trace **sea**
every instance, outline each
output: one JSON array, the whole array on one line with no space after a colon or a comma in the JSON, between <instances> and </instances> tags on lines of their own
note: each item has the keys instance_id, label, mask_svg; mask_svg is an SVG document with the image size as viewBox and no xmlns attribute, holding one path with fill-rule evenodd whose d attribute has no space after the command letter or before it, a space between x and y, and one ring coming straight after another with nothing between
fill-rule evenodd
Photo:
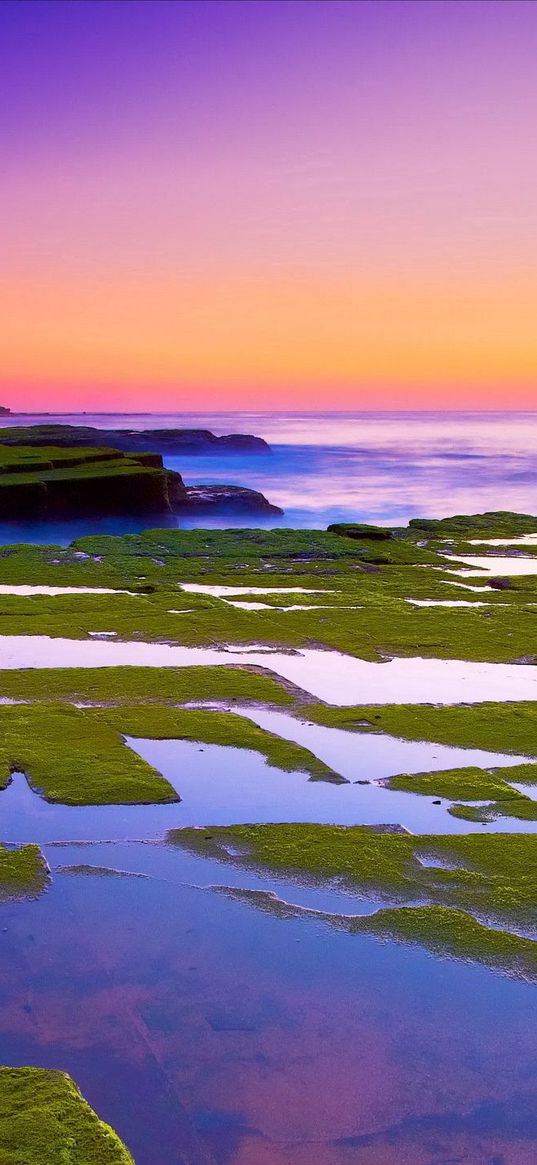
<instances>
[{"instance_id":1,"label":"sea","mask_svg":"<svg viewBox=\"0 0 537 1165\"><path fill-rule=\"evenodd\" d=\"M284 511L283 517L223 514L171 517L158 523L174 526L250 526L324 528L331 522L361 521L385 524L406 524L410 518L421 516L435 517L500 509L537 513L537 412L226 412L18 414L2 419L2 425L56 423L93 425L99 428L207 428L217 434L251 433L265 438L271 448L270 454L225 454L167 456L165 465L181 473L187 485L221 483L246 486L260 491ZM108 518L52 523L0 523L0 541L68 542L83 532L131 533L155 524L154 518Z\"/></svg>"}]
</instances>

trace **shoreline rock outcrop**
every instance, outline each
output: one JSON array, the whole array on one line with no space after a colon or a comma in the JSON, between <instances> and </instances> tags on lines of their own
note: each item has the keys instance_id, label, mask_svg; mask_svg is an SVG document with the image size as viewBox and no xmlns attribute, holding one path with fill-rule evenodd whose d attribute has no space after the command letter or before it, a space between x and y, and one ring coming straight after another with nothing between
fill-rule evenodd
<instances>
[{"instance_id":1,"label":"shoreline rock outcrop","mask_svg":"<svg viewBox=\"0 0 537 1165\"><path fill-rule=\"evenodd\" d=\"M122 429L102 429L89 426L75 426L54 423L50 424L9 427L0 430L0 444L5 445L72 447L105 447L127 453L151 452L172 455L183 453L201 455L220 453L243 453L266 454L271 452L270 447L264 439L250 434L232 434L217 436L207 429L150 429L146 430Z\"/></svg>"},{"instance_id":2,"label":"shoreline rock outcrop","mask_svg":"<svg viewBox=\"0 0 537 1165\"><path fill-rule=\"evenodd\" d=\"M152 514L156 518L165 514L211 511L282 514L281 509L271 505L262 493L238 486L214 485L186 487L180 473L164 468L161 454L153 452L130 454L109 449L8 446L0 445L0 519L51 519L114 514Z\"/></svg>"},{"instance_id":3,"label":"shoreline rock outcrop","mask_svg":"<svg viewBox=\"0 0 537 1165\"><path fill-rule=\"evenodd\" d=\"M269 502L262 493L248 488L230 485L201 485L192 487L186 486L186 502L178 504L178 508L195 509L202 511L218 508L224 511L251 513L269 513L282 515L284 511L279 507Z\"/></svg>"}]
</instances>

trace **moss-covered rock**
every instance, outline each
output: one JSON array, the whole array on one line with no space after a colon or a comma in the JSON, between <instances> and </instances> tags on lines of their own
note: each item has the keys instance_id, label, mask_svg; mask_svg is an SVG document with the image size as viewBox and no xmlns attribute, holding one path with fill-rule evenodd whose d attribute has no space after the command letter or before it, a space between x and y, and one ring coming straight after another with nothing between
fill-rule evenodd
<instances>
[{"instance_id":1,"label":"moss-covered rock","mask_svg":"<svg viewBox=\"0 0 537 1165\"><path fill-rule=\"evenodd\" d=\"M277 679L245 668L226 666L194 666L179 668L121 667L0 670L0 697L31 702L75 702L80 701L123 705L165 703L174 705L196 701L224 700L230 703L254 703L279 706L293 705L293 695Z\"/></svg>"},{"instance_id":2,"label":"moss-covered rock","mask_svg":"<svg viewBox=\"0 0 537 1165\"><path fill-rule=\"evenodd\" d=\"M493 511L471 515L456 515L440 519L424 518L414 518L409 521L408 526L411 531L424 532L437 535L485 533L489 536L532 533L537 531L537 517L530 515L507 511Z\"/></svg>"},{"instance_id":3,"label":"moss-covered rock","mask_svg":"<svg viewBox=\"0 0 537 1165\"><path fill-rule=\"evenodd\" d=\"M0 1162L4 1165L134 1165L134 1161L126 1147L112 1128L101 1120L85 1100L71 1078L63 1072L32 1067L12 1068L2 1067L0 1071Z\"/></svg>"},{"instance_id":4,"label":"moss-covered rock","mask_svg":"<svg viewBox=\"0 0 537 1165\"><path fill-rule=\"evenodd\" d=\"M146 451L172 454L185 453L189 454L253 452L270 453L270 448L264 439L250 434L232 434L217 436L207 429L103 429L83 425L77 426L53 423L28 426L14 426L0 430L0 443L8 445L25 444L29 446L57 445L65 448L104 445L115 450L140 453Z\"/></svg>"},{"instance_id":5,"label":"moss-covered rock","mask_svg":"<svg viewBox=\"0 0 537 1165\"><path fill-rule=\"evenodd\" d=\"M49 880L49 873L47 864L39 847L33 844L15 848L10 848L0 844L0 901L15 901L38 897L47 887Z\"/></svg>"},{"instance_id":6,"label":"moss-covered rock","mask_svg":"<svg viewBox=\"0 0 537 1165\"><path fill-rule=\"evenodd\" d=\"M106 708L82 708L43 702L34 704L0 705L0 787L6 787L14 771L23 771L34 789L48 801L74 805L109 804L151 804L180 801L180 796L164 777L123 742L125 736L189 740L257 751L271 764L285 771L306 772L311 778L341 783L345 780L305 748L264 730L245 717L206 709L185 709L162 705L125 704Z\"/></svg>"},{"instance_id":7,"label":"moss-covered rock","mask_svg":"<svg viewBox=\"0 0 537 1165\"><path fill-rule=\"evenodd\" d=\"M537 979L537 942L522 936L486 926L464 911L438 906L423 906L381 910L365 919L349 920L348 929L357 933L368 933L396 941L424 946L435 953L473 961L502 970L514 976L533 980Z\"/></svg>"},{"instance_id":8,"label":"moss-covered rock","mask_svg":"<svg viewBox=\"0 0 537 1165\"><path fill-rule=\"evenodd\" d=\"M535 920L535 904L537 900L537 834L410 835L406 833L365 826L345 827L326 825L288 823L171 830L167 836L169 843L213 857L226 864L260 867L294 877L300 875L317 880L336 878L398 903L413 899L473 911L507 920Z\"/></svg>"},{"instance_id":9,"label":"moss-covered rock","mask_svg":"<svg viewBox=\"0 0 537 1165\"><path fill-rule=\"evenodd\" d=\"M383 527L371 525L363 523L335 523L327 526L328 532L358 540L385 541L389 541L393 536L391 527Z\"/></svg>"},{"instance_id":10,"label":"moss-covered rock","mask_svg":"<svg viewBox=\"0 0 537 1165\"><path fill-rule=\"evenodd\" d=\"M63 450L49 445L41 450L23 447L6 447L0 444L0 516L7 518L34 517L72 517L84 514L137 513L165 513L170 511L169 478L159 455L129 455L102 448L74 449ZM174 475L174 490L186 499L186 492L179 475Z\"/></svg>"}]
</instances>

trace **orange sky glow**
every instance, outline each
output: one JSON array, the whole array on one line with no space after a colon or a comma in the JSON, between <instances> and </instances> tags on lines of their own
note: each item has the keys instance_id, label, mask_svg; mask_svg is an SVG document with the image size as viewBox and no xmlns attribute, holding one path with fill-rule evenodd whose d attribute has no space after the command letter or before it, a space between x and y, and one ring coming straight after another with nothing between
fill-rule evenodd
<instances>
[{"instance_id":1,"label":"orange sky glow","mask_svg":"<svg viewBox=\"0 0 537 1165\"><path fill-rule=\"evenodd\" d=\"M0 400L15 409L227 409L532 408L537 384L537 154L527 146L537 105L537 7L518 0L510 4L450 4L364 3L173 5L94 5L26 5L23 20L16 5L3 49L12 64L0 84L8 124L2 131L4 181L0 220Z\"/></svg>"}]
</instances>

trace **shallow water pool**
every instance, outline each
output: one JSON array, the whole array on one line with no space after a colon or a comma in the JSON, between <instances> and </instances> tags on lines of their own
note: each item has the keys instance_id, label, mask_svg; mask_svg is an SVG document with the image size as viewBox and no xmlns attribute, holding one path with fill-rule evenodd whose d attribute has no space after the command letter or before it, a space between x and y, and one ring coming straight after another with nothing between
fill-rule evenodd
<instances>
[{"instance_id":1,"label":"shallow water pool","mask_svg":"<svg viewBox=\"0 0 537 1165\"><path fill-rule=\"evenodd\" d=\"M178 667L193 665L249 664L268 669L321 700L338 705L406 703L451 703L514 700L537 700L537 666L452 660L425 659L420 657L390 659L383 662L372 662L334 651L310 649L288 651L260 644L241 647L232 645L223 649L179 646L161 643L111 641L40 636L0 636L0 668L129 666Z\"/></svg>"}]
</instances>

